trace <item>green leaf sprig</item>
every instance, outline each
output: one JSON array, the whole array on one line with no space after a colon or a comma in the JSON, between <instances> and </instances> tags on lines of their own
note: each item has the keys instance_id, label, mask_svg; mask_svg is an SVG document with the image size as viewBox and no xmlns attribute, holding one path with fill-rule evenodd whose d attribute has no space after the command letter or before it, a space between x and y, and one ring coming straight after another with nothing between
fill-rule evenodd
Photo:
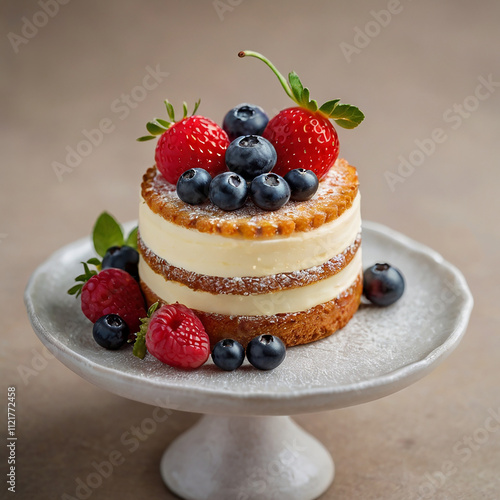
<instances>
[{"instance_id":1,"label":"green leaf sprig","mask_svg":"<svg viewBox=\"0 0 500 500\"><path fill-rule=\"evenodd\" d=\"M116 220L112 215L106 212L102 212L94 225L92 233L92 239L95 251L100 257L104 257L108 249L114 246L129 246L137 250L137 237L138 227L133 228L126 236L121 225ZM84 267L84 272L75 278L76 284L67 291L68 294L78 297L81 293L83 285L93 276L97 274L101 269L102 263L98 257L93 257L82 263ZM95 270L90 270L89 265L95 266Z\"/></svg>"},{"instance_id":2,"label":"green leaf sprig","mask_svg":"<svg viewBox=\"0 0 500 500\"><path fill-rule=\"evenodd\" d=\"M304 87L298 75L293 71L288 74L288 81L267 58L261 54L257 52L247 50L238 52L238 57L243 57L247 56L254 57L264 62L273 72L277 77L288 96L299 106L314 112L318 111L330 119L332 119L340 126L347 129L352 129L359 125L364 119L364 115L356 106L341 103L339 99L329 100L319 107L316 100L311 100L308 87Z\"/></svg>"},{"instance_id":3,"label":"green leaf sprig","mask_svg":"<svg viewBox=\"0 0 500 500\"><path fill-rule=\"evenodd\" d=\"M143 360L147 352L146 343L146 335L149 323L151 318L159 306L159 302L156 302L150 306L147 312L147 316L140 319L141 323L139 332L137 333L133 348L133 355Z\"/></svg>"},{"instance_id":4,"label":"green leaf sprig","mask_svg":"<svg viewBox=\"0 0 500 500\"><path fill-rule=\"evenodd\" d=\"M122 246L127 245L137 250L137 226L125 237L125 235L122 227L110 213L106 212L102 212L95 223L92 234L92 239L96 253L102 257L104 257L108 249L114 246Z\"/></svg>"},{"instance_id":5,"label":"green leaf sprig","mask_svg":"<svg viewBox=\"0 0 500 500\"><path fill-rule=\"evenodd\" d=\"M147 122L146 127L150 135L143 136L138 138L137 141L142 142L148 141L154 139L158 136L162 134L176 122L174 109L171 103L167 100L164 101L166 107L167 113L170 121L164 120L156 117L153 121ZM183 119L187 118L188 114L188 110L187 103L183 102ZM192 117L196 112L200 104L201 100L200 98L195 104L193 111L191 115Z\"/></svg>"},{"instance_id":6,"label":"green leaf sprig","mask_svg":"<svg viewBox=\"0 0 500 500\"><path fill-rule=\"evenodd\" d=\"M98 270L90 270L89 265L94 265L99 269L101 262L96 258L92 258L85 262L81 262L84 267L84 273L79 275L75 279L76 284L66 292L70 295L74 295L78 298L82 291L83 286L90 278L98 273Z\"/></svg>"}]
</instances>

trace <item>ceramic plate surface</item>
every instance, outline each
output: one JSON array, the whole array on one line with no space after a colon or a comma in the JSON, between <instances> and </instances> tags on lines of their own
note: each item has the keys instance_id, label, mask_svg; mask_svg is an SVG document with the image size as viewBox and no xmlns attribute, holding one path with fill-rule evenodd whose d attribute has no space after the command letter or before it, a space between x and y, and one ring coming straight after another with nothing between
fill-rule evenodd
<instances>
[{"instance_id":1,"label":"ceramic plate surface","mask_svg":"<svg viewBox=\"0 0 500 500\"><path fill-rule=\"evenodd\" d=\"M45 346L69 368L90 382L121 396L150 404L192 412L233 415L288 415L333 409L369 401L389 394L405 387L427 374L457 346L466 329L473 302L469 289L461 273L434 251L382 225L363 222L363 267L379 262L389 262L402 270L406 280L405 294L397 303L387 308L378 308L364 303L345 328L328 338L308 345L288 349L284 364L271 372L260 372L246 362L236 372L224 372L216 368L211 361L196 371L183 371L166 366L148 354L143 361L134 357L129 346L119 351L107 351L99 347L92 338L92 325L81 312L79 301L65 292L82 269L80 262L93 256L90 238L77 241L59 250L35 271L26 289L25 298L29 316L36 333Z\"/></svg>"}]
</instances>

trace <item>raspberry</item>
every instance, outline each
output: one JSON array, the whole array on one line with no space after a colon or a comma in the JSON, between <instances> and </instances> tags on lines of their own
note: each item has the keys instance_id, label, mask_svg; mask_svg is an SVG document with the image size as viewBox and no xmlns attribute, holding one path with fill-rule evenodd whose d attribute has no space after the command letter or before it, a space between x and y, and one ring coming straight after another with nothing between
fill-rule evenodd
<instances>
[{"instance_id":1,"label":"raspberry","mask_svg":"<svg viewBox=\"0 0 500 500\"><path fill-rule=\"evenodd\" d=\"M150 320L146 335L146 348L156 358L170 366L187 369L198 368L206 362L210 354L210 343L209 338L200 320L189 308L180 304L165 305L158 309Z\"/></svg>"},{"instance_id":2,"label":"raspberry","mask_svg":"<svg viewBox=\"0 0 500 500\"><path fill-rule=\"evenodd\" d=\"M128 325L131 333L135 333L139 330L140 324L140 319L146 315L145 302L138 284L132 276L123 270L114 268L108 268L93 276L86 282L82 289L81 298L81 304L82 310L86 317L94 323L100 318L108 314L115 314L121 317Z\"/></svg>"}]
</instances>

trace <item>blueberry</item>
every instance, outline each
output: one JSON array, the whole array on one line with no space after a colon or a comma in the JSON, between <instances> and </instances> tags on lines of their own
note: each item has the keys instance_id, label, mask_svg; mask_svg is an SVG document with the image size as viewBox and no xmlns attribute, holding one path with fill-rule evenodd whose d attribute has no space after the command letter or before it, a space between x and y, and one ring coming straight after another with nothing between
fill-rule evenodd
<instances>
[{"instance_id":1,"label":"blueberry","mask_svg":"<svg viewBox=\"0 0 500 500\"><path fill-rule=\"evenodd\" d=\"M228 135L230 141L232 141L238 137L244 135L261 135L268 124L269 119L267 115L261 107L251 104L243 103L230 110L225 116L223 122L223 128Z\"/></svg>"},{"instance_id":2,"label":"blueberry","mask_svg":"<svg viewBox=\"0 0 500 500\"><path fill-rule=\"evenodd\" d=\"M254 338L249 343L246 349L246 355L249 362L256 368L262 370L272 370L282 363L286 354L286 349L284 344L279 337L264 334Z\"/></svg>"},{"instance_id":3,"label":"blueberry","mask_svg":"<svg viewBox=\"0 0 500 500\"><path fill-rule=\"evenodd\" d=\"M259 175L270 172L275 165L277 160L277 155L274 146L265 138L255 135L241 136L231 142L226 151L225 160L228 169L242 176L245 180L250 181Z\"/></svg>"},{"instance_id":4,"label":"blueberry","mask_svg":"<svg viewBox=\"0 0 500 500\"><path fill-rule=\"evenodd\" d=\"M121 317L115 314L109 314L104 316L103 316L96 321L93 326L93 336L95 341L101 346L110 350L115 350L120 348L127 342L129 335L129 327Z\"/></svg>"},{"instance_id":5,"label":"blueberry","mask_svg":"<svg viewBox=\"0 0 500 500\"><path fill-rule=\"evenodd\" d=\"M136 249L129 246L125 245L123 246L115 246L108 249L102 261L102 269L111 268L116 268L121 269L127 272L137 280L139 279L138 269L139 255Z\"/></svg>"},{"instance_id":6,"label":"blueberry","mask_svg":"<svg viewBox=\"0 0 500 500\"><path fill-rule=\"evenodd\" d=\"M317 176L313 171L301 168L290 170L284 177L285 181L288 183L291 191L291 199L295 201L306 201L312 198L318 189L319 183Z\"/></svg>"},{"instance_id":7,"label":"blueberry","mask_svg":"<svg viewBox=\"0 0 500 500\"><path fill-rule=\"evenodd\" d=\"M386 263L377 263L364 271L363 280L363 293L367 299L375 305L384 307L395 303L403 294L405 286L404 278L401 272L396 268Z\"/></svg>"},{"instance_id":8,"label":"blueberry","mask_svg":"<svg viewBox=\"0 0 500 500\"><path fill-rule=\"evenodd\" d=\"M258 175L252 182L250 186L250 194L253 201L258 207L267 210L276 210L283 206L290 198L290 188L287 182L279 175L272 173Z\"/></svg>"},{"instance_id":9,"label":"blueberry","mask_svg":"<svg viewBox=\"0 0 500 500\"><path fill-rule=\"evenodd\" d=\"M212 351L212 359L216 366L225 371L232 371L240 367L244 360L245 356L245 351L242 345L234 339L223 339L215 345Z\"/></svg>"},{"instance_id":10,"label":"blueberry","mask_svg":"<svg viewBox=\"0 0 500 500\"><path fill-rule=\"evenodd\" d=\"M247 184L244 178L233 172L223 172L215 177L210 184L209 195L211 202L223 210L230 211L238 209L242 207L246 200L248 191Z\"/></svg>"},{"instance_id":11,"label":"blueberry","mask_svg":"<svg viewBox=\"0 0 500 500\"><path fill-rule=\"evenodd\" d=\"M212 180L211 176L205 169L199 168L193 168L184 172L178 179L176 187L176 192L180 199L186 203L193 205L197 205L205 202L208 198L209 187Z\"/></svg>"}]
</instances>

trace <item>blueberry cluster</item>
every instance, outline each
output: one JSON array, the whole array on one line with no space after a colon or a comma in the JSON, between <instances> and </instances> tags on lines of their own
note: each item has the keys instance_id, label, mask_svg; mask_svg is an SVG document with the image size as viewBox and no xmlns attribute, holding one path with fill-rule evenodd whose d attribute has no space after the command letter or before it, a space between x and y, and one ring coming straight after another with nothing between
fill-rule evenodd
<instances>
[{"instance_id":1,"label":"blueberry cluster","mask_svg":"<svg viewBox=\"0 0 500 500\"><path fill-rule=\"evenodd\" d=\"M232 371L240 367L244 361L245 355L250 363L256 368L260 370L272 370L282 363L286 355L286 349L284 343L277 337L265 334L256 337L250 341L245 351L243 347L238 341L231 339L224 339L218 342L214 347L212 351L212 359L215 365L221 369L227 371Z\"/></svg>"},{"instance_id":2,"label":"blueberry cluster","mask_svg":"<svg viewBox=\"0 0 500 500\"><path fill-rule=\"evenodd\" d=\"M272 172L277 160L276 150L268 140L261 136L269 120L262 108L249 104L242 104L227 112L223 122L223 128L232 141L226 150L225 161L228 171L220 174L212 179L206 170L199 168L189 169L181 175L177 183L177 194L182 201L194 205L204 203L208 198L213 204L226 211L236 210L242 207L249 197L261 209L270 211L277 210L291 199L295 201L306 201L316 194L319 183L316 175L312 170L300 169L290 170L284 178Z\"/></svg>"}]
</instances>

